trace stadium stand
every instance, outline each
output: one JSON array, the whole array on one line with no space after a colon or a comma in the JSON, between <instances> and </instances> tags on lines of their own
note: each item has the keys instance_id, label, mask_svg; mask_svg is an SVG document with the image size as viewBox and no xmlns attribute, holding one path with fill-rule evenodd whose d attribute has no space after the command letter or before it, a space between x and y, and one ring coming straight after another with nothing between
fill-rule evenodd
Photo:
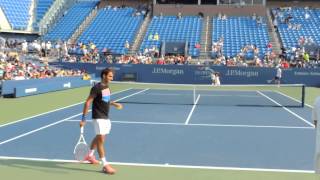
<instances>
[{"instance_id":1,"label":"stadium stand","mask_svg":"<svg viewBox=\"0 0 320 180\"><path fill-rule=\"evenodd\" d=\"M44 36L44 40L48 40L53 41L60 40L67 41L78 27L88 15L96 5L97 3L96 1L86 2L81 2L80 0L80 2L76 4L68 10L65 14L49 32L49 33Z\"/></svg>"},{"instance_id":2,"label":"stadium stand","mask_svg":"<svg viewBox=\"0 0 320 180\"><path fill-rule=\"evenodd\" d=\"M30 8L32 1L33 0L21 0L17 1L7 0L0 0L0 5L6 16L13 30L25 30L27 27L31 16L29 13Z\"/></svg>"},{"instance_id":3,"label":"stadium stand","mask_svg":"<svg viewBox=\"0 0 320 180\"><path fill-rule=\"evenodd\" d=\"M320 9L298 8L278 9L272 9L273 15L278 21L278 28L280 37L283 44L284 48L289 49L293 47L299 47L299 39L301 38L313 40L315 44L320 44Z\"/></svg>"},{"instance_id":4,"label":"stadium stand","mask_svg":"<svg viewBox=\"0 0 320 180\"><path fill-rule=\"evenodd\" d=\"M142 43L140 47L140 51L143 52L147 49L151 49L154 47L160 49L162 41L181 42L188 42L188 54L194 57L198 57L200 53L200 49L195 45L200 43L200 35L201 35L203 19L197 16L184 16L178 19L177 16L165 16L161 17L154 16L149 26L146 34Z\"/></svg>"},{"instance_id":5,"label":"stadium stand","mask_svg":"<svg viewBox=\"0 0 320 180\"><path fill-rule=\"evenodd\" d=\"M43 18L45 14L49 9L54 2L54 0L38 0L37 2L36 17L36 21L38 22Z\"/></svg>"},{"instance_id":6,"label":"stadium stand","mask_svg":"<svg viewBox=\"0 0 320 180\"><path fill-rule=\"evenodd\" d=\"M254 46L258 48L259 52L258 56L262 59L267 50L267 46L269 39L267 28L267 24L262 21L262 23L257 23L257 21L248 16L238 17L228 17L227 19L223 20L217 18L213 18L213 28L212 37L213 43L218 42L220 38L223 38L224 43L223 46L223 54L228 57L233 57L237 56L244 47L249 46ZM252 51L248 51L244 56L248 59L253 59L254 54ZM216 55L212 52L212 58Z\"/></svg>"},{"instance_id":7,"label":"stadium stand","mask_svg":"<svg viewBox=\"0 0 320 180\"><path fill-rule=\"evenodd\" d=\"M137 31L140 27L143 20L143 14L135 15L135 9L131 8L117 8L107 7L109 8L100 9L96 17L89 26L83 33L77 41L87 44L91 42L95 43L97 47L101 52L105 48L109 49L112 54L126 54L128 51L128 47L125 47L126 41L132 45Z\"/></svg>"}]
</instances>

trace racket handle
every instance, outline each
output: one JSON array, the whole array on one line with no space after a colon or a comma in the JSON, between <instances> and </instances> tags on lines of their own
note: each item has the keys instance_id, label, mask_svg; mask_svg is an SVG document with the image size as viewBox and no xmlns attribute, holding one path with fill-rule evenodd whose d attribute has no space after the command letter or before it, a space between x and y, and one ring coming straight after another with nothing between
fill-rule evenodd
<instances>
[{"instance_id":1,"label":"racket handle","mask_svg":"<svg viewBox=\"0 0 320 180\"><path fill-rule=\"evenodd\" d=\"M84 129L83 125L80 129L81 134L83 134L84 133Z\"/></svg>"}]
</instances>

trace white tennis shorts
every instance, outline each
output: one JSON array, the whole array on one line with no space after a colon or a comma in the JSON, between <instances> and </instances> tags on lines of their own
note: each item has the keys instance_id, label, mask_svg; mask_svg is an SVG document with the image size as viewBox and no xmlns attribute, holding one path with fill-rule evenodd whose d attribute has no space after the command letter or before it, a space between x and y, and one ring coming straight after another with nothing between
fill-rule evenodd
<instances>
[{"instance_id":1,"label":"white tennis shorts","mask_svg":"<svg viewBox=\"0 0 320 180\"><path fill-rule=\"evenodd\" d=\"M105 135L110 133L111 127L111 123L110 119L93 119L93 125L96 135Z\"/></svg>"}]
</instances>

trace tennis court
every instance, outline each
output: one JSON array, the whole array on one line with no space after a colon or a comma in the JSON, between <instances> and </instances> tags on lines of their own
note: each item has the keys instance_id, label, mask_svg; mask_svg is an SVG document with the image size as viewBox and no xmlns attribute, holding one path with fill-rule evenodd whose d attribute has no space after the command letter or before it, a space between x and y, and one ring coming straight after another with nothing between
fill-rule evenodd
<instances>
[{"instance_id":1,"label":"tennis court","mask_svg":"<svg viewBox=\"0 0 320 180\"><path fill-rule=\"evenodd\" d=\"M306 104L303 108L301 100L303 95L301 86L276 87L268 86L225 86L221 87L201 86L178 86L147 84L115 84L122 90L113 94L112 99L123 103L124 110L111 109L112 131L106 144L110 161L114 164L118 164L167 167L180 167L210 169L225 169L263 171L303 172L307 173L313 172L314 146L315 139L313 126L310 121L311 107ZM79 136L79 120L82 114L83 102L16 122L0 126L0 155L2 159L38 159L51 161L74 162L73 149ZM85 138L89 142L94 135L92 126L88 122L85 131ZM296 95L294 99L285 94L290 92Z\"/></svg>"}]
</instances>

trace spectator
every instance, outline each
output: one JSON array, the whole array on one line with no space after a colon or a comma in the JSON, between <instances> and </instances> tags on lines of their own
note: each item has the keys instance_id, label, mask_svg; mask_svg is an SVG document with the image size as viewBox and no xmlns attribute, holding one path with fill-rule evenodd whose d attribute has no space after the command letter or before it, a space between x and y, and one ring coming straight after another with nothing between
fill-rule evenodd
<instances>
[{"instance_id":1,"label":"spectator","mask_svg":"<svg viewBox=\"0 0 320 180\"><path fill-rule=\"evenodd\" d=\"M306 52L305 51L303 56L304 64L308 64L310 61L310 57L308 53Z\"/></svg>"},{"instance_id":2,"label":"spectator","mask_svg":"<svg viewBox=\"0 0 320 180\"><path fill-rule=\"evenodd\" d=\"M278 22L276 18L273 20L273 25L276 32L278 31Z\"/></svg>"},{"instance_id":3,"label":"spectator","mask_svg":"<svg viewBox=\"0 0 320 180\"><path fill-rule=\"evenodd\" d=\"M222 15L221 20L227 20L227 15L225 14L223 14L223 17Z\"/></svg>"},{"instance_id":4,"label":"spectator","mask_svg":"<svg viewBox=\"0 0 320 180\"><path fill-rule=\"evenodd\" d=\"M153 34L151 34L153 33L149 34L148 38L149 42L151 40L153 40Z\"/></svg>"},{"instance_id":5,"label":"spectator","mask_svg":"<svg viewBox=\"0 0 320 180\"><path fill-rule=\"evenodd\" d=\"M160 38L158 33L156 32L153 38L153 40L158 41L159 41L159 37Z\"/></svg>"},{"instance_id":6,"label":"spectator","mask_svg":"<svg viewBox=\"0 0 320 180\"><path fill-rule=\"evenodd\" d=\"M50 57L52 45L50 41L49 40L46 44L46 48L45 46L46 50L46 55L49 55Z\"/></svg>"},{"instance_id":7,"label":"spectator","mask_svg":"<svg viewBox=\"0 0 320 180\"><path fill-rule=\"evenodd\" d=\"M261 16L258 16L257 19L257 21L256 21L258 25L261 25L263 22L263 20Z\"/></svg>"},{"instance_id":8,"label":"spectator","mask_svg":"<svg viewBox=\"0 0 320 180\"><path fill-rule=\"evenodd\" d=\"M255 12L254 14L253 12L252 19L253 20L255 21L257 17Z\"/></svg>"},{"instance_id":9,"label":"spectator","mask_svg":"<svg viewBox=\"0 0 320 180\"><path fill-rule=\"evenodd\" d=\"M124 48L125 47L127 49L131 48L130 47L130 44L129 44L128 40L126 40Z\"/></svg>"},{"instance_id":10,"label":"spectator","mask_svg":"<svg viewBox=\"0 0 320 180\"><path fill-rule=\"evenodd\" d=\"M24 40L22 44L22 52L23 54L27 54L28 52L28 44L26 40Z\"/></svg>"},{"instance_id":11,"label":"spectator","mask_svg":"<svg viewBox=\"0 0 320 180\"><path fill-rule=\"evenodd\" d=\"M182 16L181 12L178 12L177 19L181 19L182 17Z\"/></svg>"},{"instance_id":12,"label":"spectator","mask_svg":"<svg viewBox=\"0 0 320 180\"><path fill-rule=\"evenodd\" d=\"M218 21L219 20L222 20L222 13L220 11L217 16Z\"/></svg>"},{"instance_id":13,"label":"spectator","mask_svg":"<svg viewBox=\"0 0 320 180\"><path fill-rule=\"evenodd\" d=\"M310 15L307 11L305 14L305 18L306 20L310 18Z\"/></svg>"},{"instance_id":14,"label":"spectator","mask_svg":"<svg viewBox=\"0 0 320 180\"><path fill-rule=\"evenodd\" d=\"M200 43L196 43L195 46L195 48L200 49L201 47Z\"/></svg>"},{"instance_id":15,"label":"spectator","mask_svg":"<svg viewBox=\"0 0 320 180\"><path fill-rule=\"evenodd\" d=\"M91 77L86 71L83 75L82 79L85 80L90 80L91 78Z\"/></svg>"}]
</instances>

